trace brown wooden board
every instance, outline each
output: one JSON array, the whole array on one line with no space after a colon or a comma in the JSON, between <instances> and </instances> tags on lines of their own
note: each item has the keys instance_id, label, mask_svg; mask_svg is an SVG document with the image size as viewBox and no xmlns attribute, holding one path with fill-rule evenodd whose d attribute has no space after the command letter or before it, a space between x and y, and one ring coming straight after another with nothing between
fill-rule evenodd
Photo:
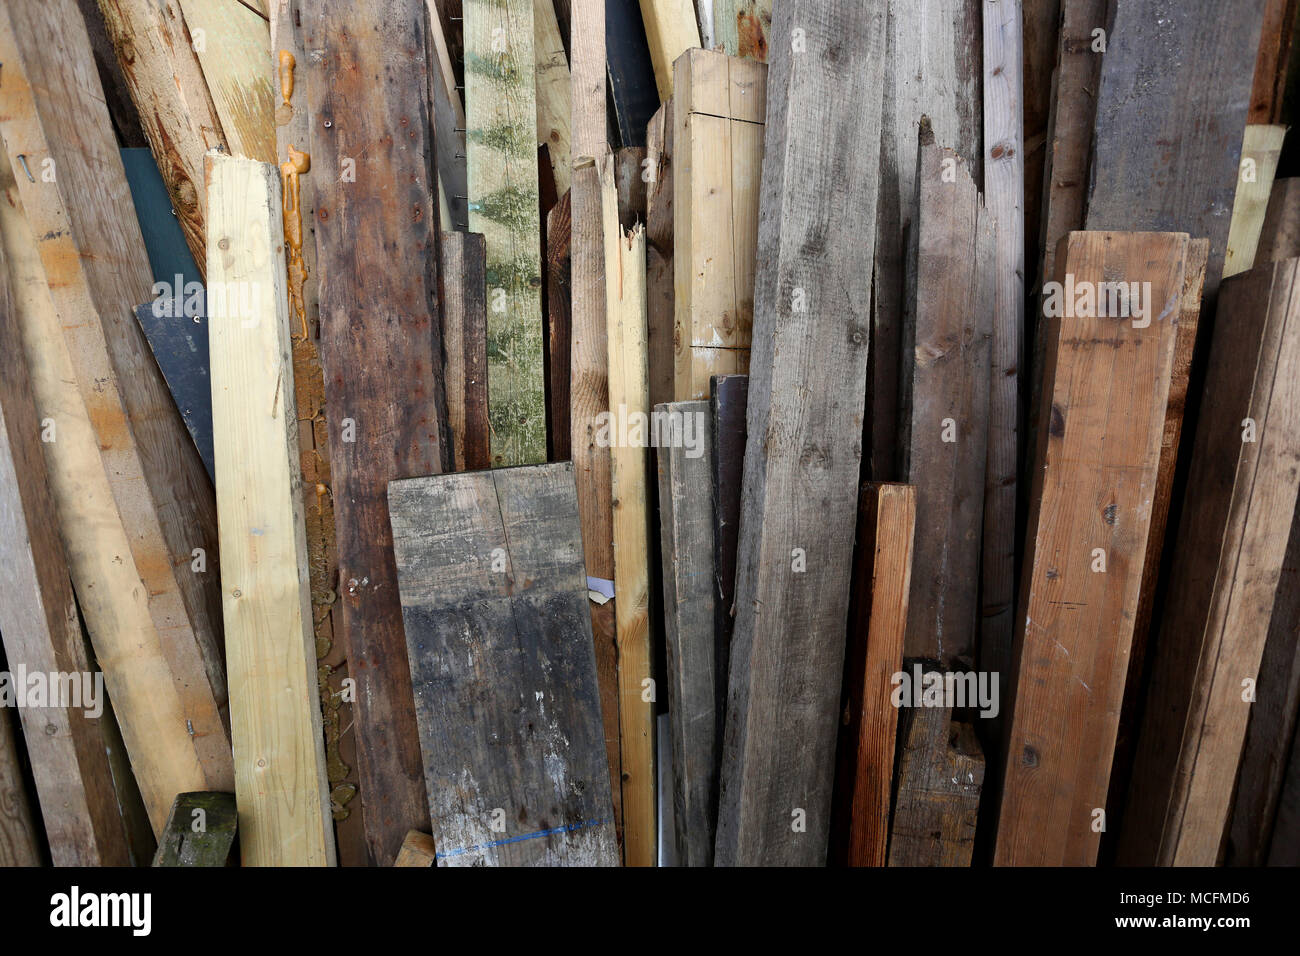
<instances>
[{"instance_id":1,"label":"brown wooden board","mask_svg":"<svg viewBox=\"0 0 1300 956\"><path fill-rule=\"evenodd\" d=\"M749 379L744 374L712 377L710 407L713 472L712 483L714 568L715 572L714 620L716 700L716 733L721 741L725 718L731 645L735 616L736 551L738 543L743 470L746 441L746 423Z\"/></svg>"},{"instance_id":2,"label":"brown wooden board","mask_svg":"<svg viewBox=\"0 0 1300 956\"><path fill-rule=\"evenodd\" d=\"M23 757L15 730L18 720L6 707L0 714L0 867L41 866L44 856L39 833L39 823L33 816L32 805L27 796L23 770Z\"/></svg>"},{"instance_id":3,"label":"brown wooden board","mask_svg":"<svg viewBox=\"0 0 1300 956\"><path fill-rule=\"evenodd\" d=\"M566 460L571 459L570 376L572 320L572 264L571 255L572 221L571 193L566 191L548 215L546 228L548 321L547 328L547 395L549 422L548 436L552 460Z\"/></svg>"},{"instance_id":4,"label":"brown wooden board","mask_svg":"<svg viewBox=\"0 0 1300 956\"><path fill-rule=\"evenodd\" d=\"M476 233L444 232L441 238L443 286L443 334L444 384L447 396L448 424L453 444L454 469L458 471L485 469L490 465L488 432L485 250L482 236Z\"/></svg>"},{"instance_id":5,"label":"brown wooden board","mask_svg":"<svg viewBox=\"0 0 1300 956\"><path fill-rule=\"evenodd\" d=\"M673 136L672 102L662 105L652 119L647 132L646 199L648 360L650 399L652 407L672 400L674 367L674 315L675 305L674 272Z\"/></svg>"}]
</instances>

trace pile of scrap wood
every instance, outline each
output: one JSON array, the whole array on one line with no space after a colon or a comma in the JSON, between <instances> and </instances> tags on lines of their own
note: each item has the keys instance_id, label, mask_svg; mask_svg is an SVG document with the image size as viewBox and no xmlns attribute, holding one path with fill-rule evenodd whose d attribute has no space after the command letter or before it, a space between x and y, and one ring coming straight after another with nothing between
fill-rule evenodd
<instances>
[{"instance_id":1,"label":"pile of scrap wood","mask_svg":"<svg viewBox=\"0 0 1300 956\"><path fill-rule=\"evenodd\" d=\"M1229 22L1202 0L567 0L45 0L0 8L0 614L0 864L113 865L1256 865L1300 862L1300 177L1300 156L1286 139L1296 0L1242 0Z\"/></svg>"}]
</instances>

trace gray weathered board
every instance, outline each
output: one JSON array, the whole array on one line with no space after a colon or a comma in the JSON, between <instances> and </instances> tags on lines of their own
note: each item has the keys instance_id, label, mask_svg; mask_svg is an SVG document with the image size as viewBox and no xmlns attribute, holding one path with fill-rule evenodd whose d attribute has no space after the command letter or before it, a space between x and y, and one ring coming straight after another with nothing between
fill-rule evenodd
<instances>
[{"instance_id":1,"label":"gray weathered board","mask_svg":"<svg viewBox=\"0 0 1300 956\"><path fill-rule=\"evenodd\" d=\"M392 481L389 486L389 508L422 753L439 865L617 865L618 860L572 462Z\"/></svg>"}]
</instances>

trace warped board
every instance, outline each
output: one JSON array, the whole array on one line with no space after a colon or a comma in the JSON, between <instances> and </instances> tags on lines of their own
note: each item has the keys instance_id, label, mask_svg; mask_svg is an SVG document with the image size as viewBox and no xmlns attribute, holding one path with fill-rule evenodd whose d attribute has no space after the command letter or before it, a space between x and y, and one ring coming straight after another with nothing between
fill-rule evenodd
<instances>
[{"instance_id":1,"label":"warped board","mask_svg":"<svg viewBox=\"0 0 1300 956\"><path fill-rule=\"evenodd\" d=\"M674 226L674 401L707 399L710 376L747 372L754 314L755 259L758 239L759 179L762 165L767 72L764 64L693 48L676 60L673 110L675 166L672 183Z\"/></svg>"},{"instance_id":2,"label":"warped board","mask_svg":"<svg viewBox=\"0 0 1300 956\"><path fill-rule=\"evenodd\" d=\"M394 481L388 491L402 603L438 863L442 866L503 865L618 865L605 758L572 464L562 463Z\"/></svg>"},{"instance_id":3,"label":"warped board","mask_svg":"<svg viewBox=\"0 0 1300 956\"><path fill-rule=\"evenodd\" d=\"M775 7L761 193L747 433L766 438L748 442L745 458L726 727L723 748L715 864L821 864L825 862L861 451L843 437L862 430L870 328L870 285L877 202L886 4L877 0L791 0ZM795 26L801 30L807 53L792 52Z\"/></svg>"},{"instance_id":4,"label":"warped board","mask_svg":"<svg viewBox=\"0 0 1300 956\"><path fill-rule=\"evenodd\" d=\"M1058 282L1072 274L1076 287L1094 290L1092 307L1082 295L1061 315L1049 316L1039 439L1030 501L1028 549L1017 617L1014 700L1005 720L1009 730L994 860L997 865L1094 865L1101 836L1097 812L1104 812L1160 458L1188 242L1185 233L1072 233L1057 260ZM1096 289L1118 277L1127 282L1150 283L1145 320L1129 317Z\"/></svg>"},{"instance_id":5,"label":"warped board","mask_svg":"<svg viewBox=\"0 0 1300 956\"><path fill-rule=\"evenodd\" d=\"M338 566L335 636L356 686L352 711L363 825L370 862L390 864L409 829L427 830L428 814L397 589L385 495L389 479L440 473L449 465L441 341L439 228L431 190L433 154L428 113L422 3L417 0L350 1L303 7L302 42L312 53L301 66L310 114L320 309L320 355L330 416L327 439ZM346 169L355 169L355 181L343 181ZM413 265L394 270L394 261Z\"/></svg>"},{"instance_id":6,"label":"warped board","mask_svg":"<svg viewBox=\"0 0 1300 956\"><path fill-rule=\"evenodd\" d=\"M209 328L225 640L231 693L231 724L243 864L253 866L321 866L335 863L317 678L303 500L297 495L298 461L297 413L292 398L292 366L286 278L277 254L283 241L280 196L273 165L213 152L208 158L208 284L254 290L238 311L214 312Z\"/></svg>"},{"instance_id":7,"label":"warped board","mask_svg":"<svg viewBox=\"0 0 1300 956\"><path fill-rule=\"evenodd\" d=\"M888 865L892 867L966 867L971 865L979 803L986 766L978 740L970 724L951 723L949 709L923 706L909 709L904 717L903 746L899 763L897 802L891 826Z\"/></svg>"},{"instance_id":8,"label":"warped board","mask_svg":"<svg viewBox=\"0 0 1300 956\"><path fill-rule=\"evenodd\" d=\"M771 33L773 0L712 0L713 25L716 41L705 45L709 48L720 45L726 54L767 62L769 57L769 37Z\"/></svg>"},{"instance_id":9,"label":"warped board","mask_svg":"<svg viewBox=\"0 0 1300 956\"><path fill-rule=\"evenodd\" d=\"M1211 0L1187 0L1176 5L1160 0L1116 0L1096 94L1095 146L1088 189L1086 229L1182 231L1211 241L1204 294L1213 303L1223 270L1238 168L1254 72L1242 66L1256 62L1265 0L1241 0L1229 25L1215 20L1219 5Z\"/></svg>"},{"instance_id":10,"label":"warped board","mask_svg":"<svg viewBox=\"0 0 1300 956\"><path fill-rule=\"evenodd\" d=\"M668 714L672 740L672 801L677 866L711 866L716 816L718 750L714 632L713 514L710 497L700 492L711 483L713 465L707 401L655 405L655 413L665 420L680 422L681 438L658 450L658 473L668 689ZM698 445L693 452L684 441L687 426Z\"/></svg>"},{"instance_id":11,"label":"warped board","mask_svg":"<svg viewBox=\"0 0 1300 956\"><path fill-rule=\"evenodd\" d=\"M861 491L858 525L858 550L855 562L855 588L844 674L844 704L838 748L832 855L834 861L852 866L884 866L887 861L898 710L892 703L893 676L902 669L916 521L916 490L904 484L865 483Z\"/></svg>"},{"instance_id":12,"label":"warped board","mask_svg":"<svg viewBox=\"0 0 1300 956\"><path fill-rule=\"evenodd\" d=\"M123 562L129 554L135 565L128 591L139 587L154 633L143 640L106 617L90 629L130 755L155 832L161 829L175 793L200 788L234 789L225 682L221 662L215 502L210 482L131 311L151 296L147 257L80 16L72 0L46 3L7 7L0 23L0 58L6 73L0 88L0 129L12 164L21 155L37 170L48 160L57 172L53 183L19 177L17 188L44 270L75 378L100 455L97 470L108 476L112 505L128 551L87 558ZM152 659L149 670L130 666L139 654Z\"/></svg>"},{"instance_id":13,"label":"warped board","mask_svg":"<svg viewBox=\"0 0 1300 956\"><path fill-rule=\"evenodd\" d=\"M486 258L483 236L474 233L446 232L442 236L442 272L444 279L443 342L445 362L444 377L455 471L486 469L490 465L488 411L485 262Z\"/></svg>"},{"instance_id":14,"label":"warped board","mask_svg":"<svg viewBox=\"0 0 1300 956\"><path fill-rule=\"evenodd\" d=\"M235 851L239 834L239 820L235 795L221 792L191 792L177 794L152 863L156 867L224 867L236 864Z\"/></svg>"},{"instance_id":15,"label":"warped board","mask_svg":"<svg viewBox=\"0 0 1300 956\"><path fill-rule=\"evenodd\" d=\"M484 234L486 246L486 278L488 293L488 372L491 460L493 467L541 462L547 457L542 327L539 202L536 144L536 77L534 59L533 0L465 0L466 88L466 140L470 231Z\"/></svg>"},{"instance_id":16,"label":"warped board","mask_svg":"<svg viewBox=\"0 0 1300 956\"><path fill-rule=\"evenodd\" d=\"M537 141L547 147L557 193L563 194L570 188L572 164L571 145L571 77L554 5L552 0L534 0L534 46L536 61Z\"/></svg>"},{"instance_id":17,"label":"warped board","mask_svg":"<svg viewBox=\"0 0 1300 956\"><path fill-rule=\"evenodd\" d=\"M701 38L691 0L640 0L641 12L654 71L656 84L661 102L666 103L672 101L674 88L674 63L686 50L701 47Z\"/></svg>"},{"instance_id":18,"label":"warped board","mask_svg":"<svg viewBox=\"0 0 1300 956\"><path fill-rule=\"evenodd\" d=\"M739 522L742 492L742 473L745 451L748 377L743 375L715 376L710 385L710 431L714 469L711 478L711 493L714 527L713 541L715 577L714 611L716 730L718 740L722 739L726 712L730 651L735 618L734 606Z\"/></svg>"},{"instance_id":19,"label":"warped board","mask_svg":"<svg viewBox=\"0 0 1300 956\"><path fill-rule=\"evenodd\" d=\"M38 832L39 827L32 815L32 810L26 794L19 749L14 731L15 719L6 711L0 714L0 867L40 866L43 861Z\"/></svg>"},{"instance_id":20,"label":"warped board","mask_svg":"<svg viewBox=\"0 0 1300 956\"><path fill-rule=\"evenodd\" d=\"M1258 676L1291 524L1277 517L1293 515L1300 481L1300 327L1300 260L1266 264L1222 284L1200 415L1177 542L1120 845L1119 861L1126 864L1214 866L1224 834Z\"/></svg>"},{"instance_id":21,"label":"warped board","mask_svg":"<svg viewBox=\"0 0 1300 956\"><path fill-rule=\"evenodd\" d=\"M548 319L547 330L547 406L550 418L548 433L551 460L567 460L571 458L571 421L570 394L572 314L572 196L566 191L548 214L546 222Z\"/></svg>"},{"instance_id":22,"label":"warped board","mask_svg":"<svg viewBox=\"0 0 1300 956\"><path fill-rule=\"evenodd\" d=\"M879 149L880 193L875 235L870 391L869 474L876 481L895 481L905 475L898 459L904 422L899 404L904 394L901 371L911 362L902 345L907 307L906 259L917 217L917 139L921 117L928 117L937 142L952 149L968 166L975 183L981 183L982 141L979 46L970 40L981 33L979 0L901 0L890 5L886 37L881 140Z\"/></svg>"},{"instance_id":23,"label":"warped board","mask_svg":"<svg viewBox=\"0 0 1300 956\"><path fill-rule=\"evenodd\" d=\"M1236 190L1223 267L1223 279L1247 271L1253 266L1286 131L1286 126L1268 125L1249 125L1245 128Z\"/></svg>"},{"instance_id":24,"label":"warped board","mask_svg":"<svg viewBox=\"0 0 1300 956\"><path fill-rule=\"evenodd\" d=\"M650 179L646 185L647 295L648 361L650 381L650 399L652 407L672 400L674 365L674 321L675 303L673 251L674 247L673 178L672 153L673 137L672 102L667 102L657 111L648 128L645 174Z\"/></svg>"}]
</instances>

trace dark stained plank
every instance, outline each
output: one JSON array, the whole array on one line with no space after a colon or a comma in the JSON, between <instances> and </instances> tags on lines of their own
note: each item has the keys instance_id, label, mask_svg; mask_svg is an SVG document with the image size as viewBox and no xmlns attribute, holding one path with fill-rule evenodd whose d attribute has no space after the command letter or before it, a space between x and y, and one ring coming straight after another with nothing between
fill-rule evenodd
<instances>
[{"instance_id":1,"label":"dark stained plank","mask_svg":"<svg viewBox=\"0 0 1300 956\"><path fill-rule=\"evenodd\" d=\"M455 471L484 469L490 466L488 423L485 250L483 237L478 233L444 232L441 238L444 303L442 316L444 372L449 429L452 440Z\"/></svg>"},{"instance_id":2,"label":"dark stained plank","mask_svg":"<svg viewBox=\"0 0 1300 956\"><path fill-rule=\"evenodd\" d=\"M713 539L715 579L714 614L715 671L717 711L716 720L718 739L722 738L726 709L730 653L735 616L736 565L743 470L747 431L748 375L729 375L711 377L710 413L711 417L712 496L714 531Z\"/></svg>"},{"instance_id":3,"label":"dark stained plank","mask_svg":"<svg viewBox=\"0 0 1300 956\"><path fill-rule=\"evenodd\" d=\"M237 860L235 852L238 824L236 802L233 794L216 792L190 792L177 795L159 842L153 862L154 867L222 867L235 864Z\"/></svg>"},{"instance_id":4,"label":"dark stained plank","mask_svg":"<svg viewBox=\"0 0 1300 956\"><path fill-rule=\"evenodd\" d=\"M647 133L646 198L648 359L650 398L652 407L672 400L674 367L674 312L675 306L674 277L673 134L672 106L671 102L664 104L651 120Z\"/></svg>"},{"instance_id":5,"label":"dark stained plank","mask_svg":"<svg viewBox=\"0 0 1300 956\"><path fill-rule=\"evenodd\" d=\"M1285 178L1275 180L1270 195L1264 222L1256 252L1256 262L1265 263L1300 256L1300 178Z\"/></svg>"},{"instance_id":6,"label":"dark stained plank","mask_svg":"<svg viewBox=\"0 0 1300 956\"><path fill-rule=\"evenodd\" d=\"M771 864L819 865L825 862L861 454L861 447L844 439L862 431L870 318L870 279L875 233L886 4L877 0L791 0L774 8L750 369L748 432L737 561L736 620L732 645L715 862L722 865Z\"/></svg>"},{"instance_id":7,"label":"dark stained plank","mask_svg":"<svg viewBox=\"0 0 1300 956\"><path fill-rule=\"evenodd\" d=\"M547 395L551 460L567 460L571 458L571 424L570 393L572 317L572 215L571 192L566 191L548 215L546 224L548 321L547 330Z\"/></svg>"},{"instance_id":8,"label":"dark stained plank","mask_svg":"<svg viewBox=\"0 0 1300 956\"><path fill-rule=\"evenodd\" d=\"M1282 121L1283 104L1297 12L1297 0L1266 0L1264 16L1255 68L1248 120L1250 124L1275 124Z\"/></svg>"},{"instance_id":9,"label":"dark stained plank","mask_svg":"<svg viewBox=\"0 0 1300 956\"><path fill-rule=\"evenodd\" d=\"M389 487L389 504L435 843L440 865L617 865L617 856L572 463L563 463L395 481Z\"/></svg>"},{"instance_id":10,"label":"dark stained plank","mask_svg":"<svg viewBox=\"0 0 1300 956\"><path fill-rule=\"evenodd\" d=\"M638 0L605 0L605 38L607 50L608 87L619 138L619 145L625 147L645 147L647 125L660 103L650 51ZM577 146L575 137L575 156L582 155Z\"/></svg>"},{"instance_id":11,"label":"dark stained plank","mask_svg":"<svg viewBox=\"0 0 1300 956\"><path fill-rule=\"evenodd\" d=\"M428 114L423 4L417 0L345 1L303 9L304 45L313 52L302 70L310 104L319 275L320 349L330 413L329 447L337 542L341 614L336 614L336 633L347 650L350 674L356 681L354 716L363 821L371 862L389 865L409 829L428 830L428 813L405 649L385 497L389 479L442 472L449 464L440 325L437 203L433 201L433 143ZM355 163L355 182L342 176Z\"/></svg>"}]
</instances>

